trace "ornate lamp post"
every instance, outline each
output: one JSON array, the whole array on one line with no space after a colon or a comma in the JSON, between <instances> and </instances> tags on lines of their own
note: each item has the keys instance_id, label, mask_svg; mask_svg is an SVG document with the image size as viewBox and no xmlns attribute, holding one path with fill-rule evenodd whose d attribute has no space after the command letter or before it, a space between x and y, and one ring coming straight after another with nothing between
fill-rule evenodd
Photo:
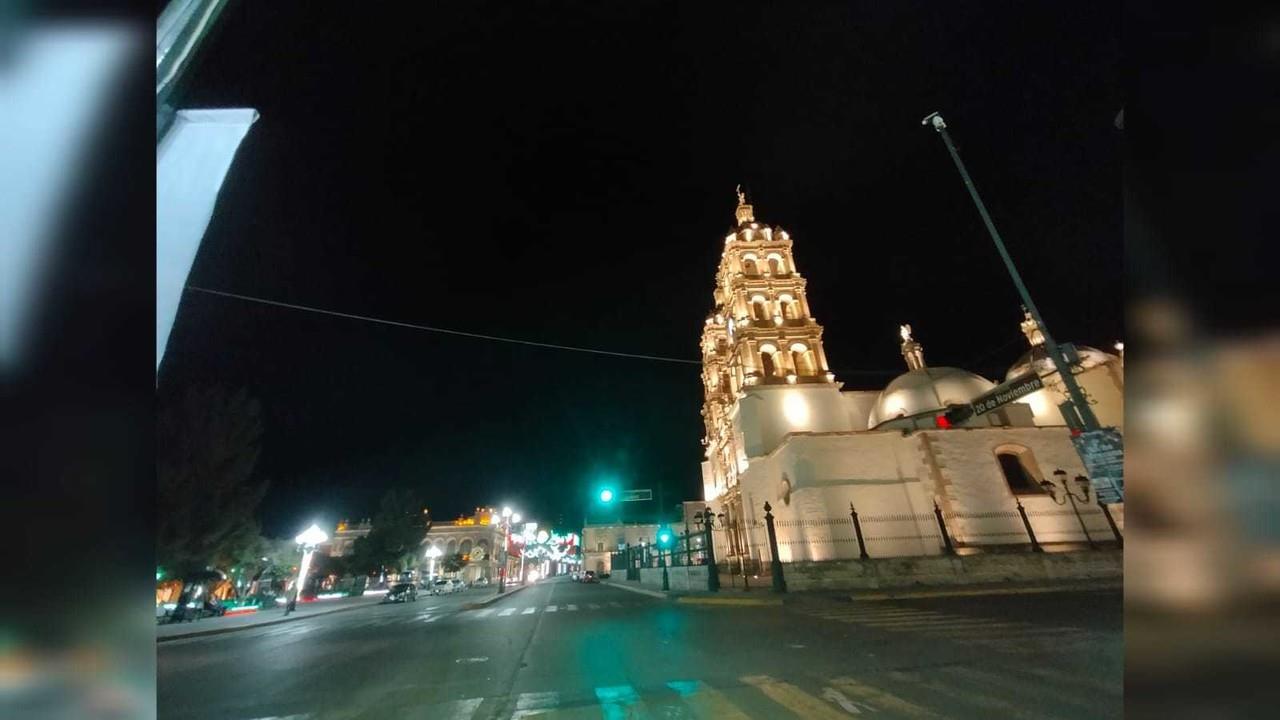
<instances>
[{"instance_id":1,"label":"ornate lamp post","mask_svg":"<svg viewBox=\"0 0 1280 720\"><path fill-rule=\"evenodd\" d=\"M328 535L314 523L308 529L296 536L295 540L302 549L303 556L295 589L286 607L285 614L292 612L296 607L296 602L305 586L306 579L316 546L328 540Z\"/></svg>"},{"instance_id":2,"label":"ornate lamp post","mask_svg":"<svg viewBox=\"0 0 1280 720\"><path fill-rule=\"evenodd\" d=\"M718 518L720 528L724 528L724 514L715 515L709 506L705 506L703 511L695 513L694 518L700 532L704 533L704 552L709 569L708 590L714 592L720 590L720 584L714 549L714 545L711 532L717 525Z\"/></svg>"},{"instance_id":3,"label":"ornate lamp post","mask_svg":"<svg viewBox=\"0 0 1280 720\"><path fill-rule=\"evenodd\" d=\"M1060 499L1057 494L1057 484L1046 479L1040 483L1056 504L1064 505L1069 501L1087 541L1091 549L1097 549L1096 545L1089 534L1078 508L1077 502L1088 503L1090 490L1088 478L1082 475L1076 476L1075 480L1083 495L1078 497L1069 486L1066 472L1061 469L1056 469L1053 474L1055 478L1061 486L1065 496Z\"/></svg>"},{"instance_id":4,"label":"ornate lamp post","mask_svg":"<svg viewBox=\"0 0 1280 720\"><path fill-rule=\"evenodd\" d=\"M436 545L433 545L426 551L425 556L429 561L428 570L428 580L433 582L435 574L435 563L437 559L443 555L443 553Z\"/></svg>"}]
</instances>

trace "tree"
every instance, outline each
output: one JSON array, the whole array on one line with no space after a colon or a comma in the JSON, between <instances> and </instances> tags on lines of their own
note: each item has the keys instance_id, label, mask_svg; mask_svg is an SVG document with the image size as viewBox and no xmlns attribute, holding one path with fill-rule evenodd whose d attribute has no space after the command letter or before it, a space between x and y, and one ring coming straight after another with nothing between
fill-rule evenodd
<instances>
[{"instance_id":1,"label":"tree","mask_svg":"<svg viewBox=\"0 0 1280 720\"><path fill-rule=\"evenodd\" d=\"M243 389L233 393L222 387L187 386L180 394L159 397L157 436L157 554L160 565L176 575L217 563L225 563L243 555L259 536L254 515L269 485L266 480L253 477L262 435L261 405Z\"/></svg>"},{"instance_id":2,"label":"tree","mask_svg":"<svg viewBox=\"0 0 1280 720\"><path fill-rule=\"evenodd\" d=\"M459 571L470 562L461 552L443 557L442 566L445 572L451 573L455 573Z\"/></svg>"},{"instance_id":3,"label":"tree","mask_svg":"<svg viewBox=\"0 0 1280 720\"><path fill-rule=\"evenodd\" d=\"M357 539L353 545L351 569L363 573L379 572L388 567L403 571L413 567L417 559L417 550L428 528L428 522L418 498L411 491L394 489L383 495L378 513L372 518L372 526L368 535Z\"/></svg>"}]
</instances>

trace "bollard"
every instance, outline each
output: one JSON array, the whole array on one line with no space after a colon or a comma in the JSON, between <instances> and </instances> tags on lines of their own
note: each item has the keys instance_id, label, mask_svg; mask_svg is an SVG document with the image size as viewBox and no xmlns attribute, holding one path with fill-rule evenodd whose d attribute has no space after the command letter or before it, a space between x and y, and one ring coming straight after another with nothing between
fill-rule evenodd
<instances>
[{"instance_id":1,"label":"bollard","mask_svg":"<svg viewBox=\"0 0 1280 720\"><path fill-rule=\"evenodd\" d=\"M952 541L950 537L940 508L935 499L934 506L934 511L937 522L939 526L946 554L955 555L956 553Z\"/></svg>"},{"instance_id":2,"label":"bollard","mask_svg":"<svg viewBox=\"0 0 1280 720\"><path fill-rule=\"evenodd\" d=\"M1024 508L1019 499L1015 498L1017 504L1017 508L1023 524L1030 540L1033 552L1043 552L1043 548L1039 544Z\"/></svg>"},{"instance_id":3,"label":"bollard","mask_svg":"<svg viewBox=\"0 0 1280 720\"><path fill-rule=\"evenodd\" d=\"M851 515L855 531L860 553L860 559L869 559L869 555L866 548L858 514L852 502L850 502Z\"/></svg>"},{"instance_id":4,"label":"bollard","mask_svg":"<svg viewBox=\"0 0 1280 720\"><path fill-rule=\"evenodd\" d=\"M1123 540L1123 536L1119 530L1110 512L1108 505L1098 499L1097 503L1103 512L1116 539L1119 548L1123 549L1124 545Z\"/></svg>"},{"instance_id":5,"label":"bollard","mask_svg":"<svg viewBox=\"0 0 1280 720\"><path fill-rule=\"evenodd\" d=\"M784 594L787 590L781 562L779 558L775 527L770 504L766 501L764 505L766 525L772 561L772 575L773 591Z\"/></svg>"}]
</instances>

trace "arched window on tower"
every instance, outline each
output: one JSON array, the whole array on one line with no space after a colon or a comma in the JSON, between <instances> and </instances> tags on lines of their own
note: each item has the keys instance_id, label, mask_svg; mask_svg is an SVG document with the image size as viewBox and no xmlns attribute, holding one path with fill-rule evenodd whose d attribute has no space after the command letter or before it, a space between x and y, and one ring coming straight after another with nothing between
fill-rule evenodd
<instances>
[{"instance_id":1,"label":"arched window on tower","mask_svg":"<svg viewBox=\"0 0 1280 720\"><path fill-rule=\"evenodd\" d=\"M771 317L768 306L769 304L767 298L763 295L756 295L751 298L752 314L752 320L761 322L768 321Z\"/></svg>"},{"instance_id":2,"label":"arched window on tower","mask_svg":"<svg viewBox=\"0 0 1280 720\"><path fill-rule=\"evenodd\" d=\"M771 253L767 258L769 272L774 275L785 275L787 272L785 262L779 253Z\"/></svg>"},{"instance_id":3,"label":"arched window on tower","mask_svg":"<svg viewBox=\"0 0 1280 720\"><path fill-rule=\"evenodd\" d=\"M1008 486L1013 494L1038 494L1044 492L1039 482L1043 478L1031 450L1022 445L1003 445L994 449L996 459Z\"/></svg>"},{"instance_id":4,"label":"arched window on tower","mask_svg":"<svg viewBox=\"0 0 1280 720\"><path fill-rule=\"evenodd\" d=\"M794 320L799 319L799 311L798 304L792 296L788 294L782 294L778 296L778 301L781 307L780 313L784 320Z\"/></svg>"},{"instance_id":5,"label":"arched window on tower","mask_svg":"<svg viewBox=\"0 0 1280 720\"><path fill-rule=\"evenodd\" d=\"M791 347L792 358L794 366L798 375L803 376L816 376L818 372L816 357L814 351L809 348L803 343L794 343Z\"/></svg>"},{"instance_id":6,"label":"arched window on tower","mask_svg":"<svg viewBox=\"0 0 1280 720\"><path fill-rule=\"evenodd\" d=\"M777 347L771 344L761 344L760 349L761 361L764 377L769 378L780 378L785 376L785 368L783 364L782 359Z\"/></svg>"},{"instance_id":7,"label":"arched window on tower","mask_svg":"<svg viewBox=\"0 0 1280 720\"><path fill-rule=\"evenodd\" d=\"M743 274L750 276L755 276L759 274L759 270L757 258L754 254L751 253L743 254L742 261Z\"/></svg>"}]
</instances>

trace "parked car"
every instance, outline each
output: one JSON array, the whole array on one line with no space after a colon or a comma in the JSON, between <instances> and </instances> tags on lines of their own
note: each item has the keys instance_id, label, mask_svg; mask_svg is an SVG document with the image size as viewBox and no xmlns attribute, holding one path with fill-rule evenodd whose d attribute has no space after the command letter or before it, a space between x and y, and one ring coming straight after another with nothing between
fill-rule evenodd
<instances>
[{"instance_id":1,"label":"parked car","mask_svg":"<svg viewBox=\"0 0 1280 720\"><path fill-rule=\"evenodd\" d=\"M462 579L454 578L449 581L453 586L453 592L460 592L466 589L467 585Z\"/></svg>"},{"instance_id":2,"label":"parked car","mask_svg":"<svg viewBox=\"0 0 1280 720\"><path fill-rule=\"evenodd\" d=\"M581 582L588 583L594 583L598 582L595 571L585 571L582 578Z\"/></svg>"},{"instance_id":3,"label":"parked car","mask_svg":"<svg viewBox=\"0 0 1280 720\"><path fill-rule=\"evenodd\" d=\"M450 594L456 591L456 587L452 581L447 579L438 579L432 586L430 593L433 595L437 595Z\"/></svg>"},{"instance_id":4,"label":"parked car","mask_svg":"<svg viewBox=\"0 0 1280 720\"><path fill-rule=\"evenodd\" d=\"M384 603L405 602L412 602L417 600L418 592L416 585L412 583L400 583L391 587L383 600Z\"/></svg>"},{"instance_id":5,"label":"parked car","mask_svg":"<svg viewBox=\"0 0 1280 720\"><path fill-rule=\"evenodd\" d=\"M490 587L490 582L489 578L485 577L481 577L474 581L473 587Z\"/></svg>"}]
</instances>

